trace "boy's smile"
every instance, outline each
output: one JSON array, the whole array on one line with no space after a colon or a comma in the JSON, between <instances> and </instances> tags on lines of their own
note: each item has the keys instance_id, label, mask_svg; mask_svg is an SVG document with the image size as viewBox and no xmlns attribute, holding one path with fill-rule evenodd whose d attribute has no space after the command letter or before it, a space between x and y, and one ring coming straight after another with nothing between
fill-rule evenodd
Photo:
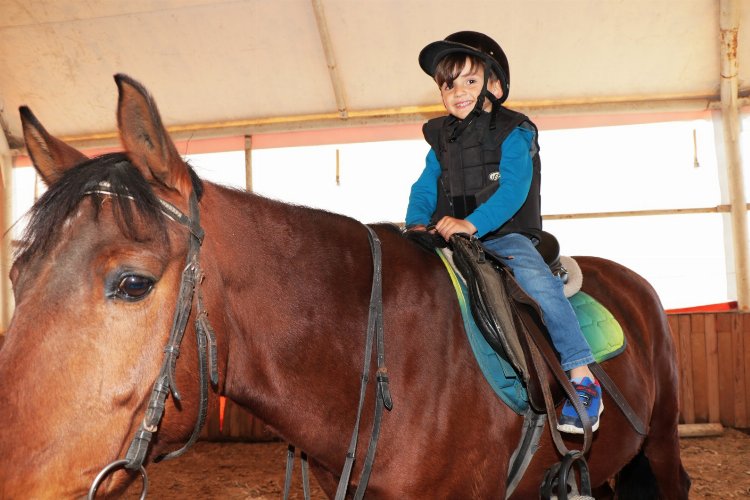
<instances>
[{"instance_id":1,"label":"boy's smile","mask_svg":"<svg viewBox=\"0 0 750 500\"><path fill-rule=\"evenodd\" d=\"M474 65L473 68L470 61L467 57L467 60L458 76L450 84L446 82L440 89L442 100L447 111L456 118L463 119L473 110L482 89L484 78L484 68L480 65ZM499 80L492 78L488 81L488 91L498 98L502 97L503 93ZM485 99L483 106L483 110L488 111L491 109L491 103L489 99Z\"/></svg>"}]
</instances>

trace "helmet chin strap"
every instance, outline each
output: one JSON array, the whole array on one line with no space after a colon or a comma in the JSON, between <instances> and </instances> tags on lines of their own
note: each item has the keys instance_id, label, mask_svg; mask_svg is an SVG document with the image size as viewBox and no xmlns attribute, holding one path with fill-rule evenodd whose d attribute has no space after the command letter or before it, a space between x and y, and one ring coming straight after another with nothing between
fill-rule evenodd
<instances>
[{"instance_id":1,"label":"helmet chin strap","mask_svg":"<svg viewBox=\"0 0 750 500\"><path fill-rule=\"evenodd\" d=\"M490 130L495 130L495 115L500 102L488 89L489 76L492 70L489 63L485 62L483 85L482 89L479 94L475 105L471 112L461 122L454 130L448 142L455 142L476 117L480 116L483 110L485 98L489 99L492 104L490 123Z\"/></svg>"},{"instance_id":2,"label":"helmet chin strap","mask_svg":"<svg viewBox=\"0 0 750 500\"><path fill-rule=\"evenodd\" d=\"M487 92L487 98L491 101L492 105L489 126L489 130L495 130L496 126L496 118L498 109L500 105L500 100L494 96L491 92Z\"/></svg>"}]
</instances>

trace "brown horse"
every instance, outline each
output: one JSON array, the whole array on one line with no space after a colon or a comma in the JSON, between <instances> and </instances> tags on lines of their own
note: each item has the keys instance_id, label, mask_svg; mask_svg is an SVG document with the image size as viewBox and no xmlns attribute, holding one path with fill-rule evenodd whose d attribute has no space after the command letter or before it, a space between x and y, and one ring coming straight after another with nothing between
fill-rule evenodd
<instances>
[{"instance_id":1,"label":"brown horse","mask_svg":"<svg viewBox=\"0 0 750 500\"><path fill-rule=\"evenodd\" d=\"M90 159L49 134L26 108L21 110L28 152L49 189L34 206L28 229L11 271L16 308L0 354L0 457L0 498L55 498L84 496L99 470L125 456L151 402L153 389L180 390L180 399L166 396L166 407L144 440L145 463L186 443L200 418L199 339L194 322L200 300L216 336L217 392L210 391L209 405L222 393L273 427L279 437L308 453L321 486L332 496L343 467L357 412L374 267L366 227L348 217L291 205L200 181L177 152L146 89L130 78L118 74L118 121L124 152ZM366 490L367 498L505 498L508 461L518 442L523 419L499 400L483 377L468 344L453 287L442 263L385 226L376 226L382 245L383 342L394 407L383 414L376 459ZM611 497L613 483L622 498L649 498L632 488L645 488L662 498L687 499L689 482L679 457L677 379L673 344L658 296L642 278L615 263L595 258L578 258L585 275L584 289L611 309L627 333L628 349L603 365L649 428L647 437L637 434L610 400L587 458L597 497ZM199 291L187 307L190 318L173 375L165 388L158 383L162 361L176 358L175 348L167 348L184 271L193 240L201 239ZM560 459L547 431L514 497L536 498L544 471ZM375 404L374 391L367 390L358 446L349 491L360 481ZM116 494L139 476L118 470L104 479L98 493ZM165 205L191 216L187 222ZM191 196L200 201L191 213Z\"/></svg>"}]
</instances>

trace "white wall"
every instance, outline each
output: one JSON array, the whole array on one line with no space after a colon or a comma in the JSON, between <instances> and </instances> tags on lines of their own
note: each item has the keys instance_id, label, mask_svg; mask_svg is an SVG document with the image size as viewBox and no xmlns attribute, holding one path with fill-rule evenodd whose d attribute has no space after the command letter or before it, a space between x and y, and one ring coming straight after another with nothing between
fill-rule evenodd
<instances>
[{"instance_id":1,"label":"white wall","mask_svg":"<svg viewBox=\"0 0 750 500\"><path fill-rule=\"evenodd\" d=\"M542 205L544 215L635 210L713 207L723 204L712 123L709 119L651 124L540 131L540 140L543 170ZM545 221L545 228L559 238L564 255L593 255L609 258L634 269L653 284L667 308L686 307L734 300L734 282L725 255L726 214L694 214ZM403 221L410 187L423 168L428 146L421 140L255 150L253 154L253 188L258 194L348 215L364 222ZM241 188L245 186L244 151L193 155L186 157L203 178ZM32 168L15 168L14 173L15 193L14 218L18 218L32 204L35 180ZM742 135L746 160L750 154L748 133ZM336 183L336 149L339 153L339 184Z\"/></svg>"}]
</instances>

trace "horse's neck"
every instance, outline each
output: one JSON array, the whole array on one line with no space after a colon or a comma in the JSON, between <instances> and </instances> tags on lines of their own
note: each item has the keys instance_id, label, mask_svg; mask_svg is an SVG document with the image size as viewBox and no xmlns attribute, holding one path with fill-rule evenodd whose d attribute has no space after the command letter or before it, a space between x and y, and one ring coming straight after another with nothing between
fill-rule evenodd
<instances>
[{"instance_id":1,"label":"horse's neck","mask_svg":"<svg viewBox=\"0 0 750 500\"><path fill-rule=\"evenodd\" d=\"M320 408L320 401L334 402L351 394L350 408L356 401L367 320L372 270L367 231L350 219L284 205L239 193L211 189L206 194L204 222L206 237L204 247L211 261L204 266L206 287L214 281L214 296L208 311L210 318L222 318L220 327L215 325L220 341L225 343L227 359L225 393L284 434L294 432L302 419L308 428L330 424L322 420L326 410ZM299 408L319 408L318 412L303 412Z\"/></svg>"}]
</instances>

